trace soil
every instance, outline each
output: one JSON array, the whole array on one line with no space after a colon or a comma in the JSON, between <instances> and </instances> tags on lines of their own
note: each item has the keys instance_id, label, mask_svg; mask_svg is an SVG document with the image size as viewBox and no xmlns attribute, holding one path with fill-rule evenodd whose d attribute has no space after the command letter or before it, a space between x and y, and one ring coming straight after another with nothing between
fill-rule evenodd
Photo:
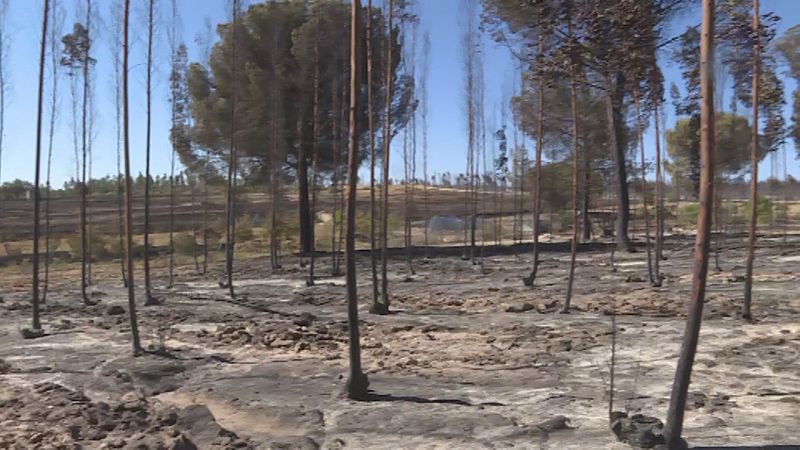
<instances>
[{"instance_id":1,"label":"soil","mask_svg":"<svg viewBox=\"0 0 800 450\"><path fill-rule=\"evenodd\" d=\"M46 336L25 341L18 330L30 325L29 293L24 279L3 279L0 307L0 448L460 448L623 448L651 444L640 430L665 417L691 287L691 237L670 237L662 266L666 280L660 289L648 284L645 252L617 253L613 272L607 250L579 253L572 314L557 314L564 297L569 253L544 252L535 288L525 287L521 280L530 268L531 254L496 254L485 258L484 269L453 256L415 260L416 275L407 276L402 258L390 260L391 315L370 315L371 289L367 254L358 261L362 358L372 391L366 401L350 401L341 394L349 368L344 278L330 278L329 256L318 262L316 286L306 287L306 271L294 258L284 258L283 269L269 274L267 259L260 258L236 263L237 298L232 301L218 284L221 267L202 278L190 266L179 268L175 287L166 289L166 273L155 273L155 293L163 305L137 308L146 352L134 358L131 353L126 291L114 276L103 277L101 264L92 290L95 306L82 306L76 278L55 277L42 315ZM692 446L800 446L800 293L800 236L761 238L756 263L752 323L740 320L744 253L743 240L728 238L720 256L722 272L711 270L700 339L683 434ZM612 338L616 334L614 397L615 429L609 421L609 380ZM143 289L138 289L140 306L144 303Z\"/></svg>"}]
</instances>

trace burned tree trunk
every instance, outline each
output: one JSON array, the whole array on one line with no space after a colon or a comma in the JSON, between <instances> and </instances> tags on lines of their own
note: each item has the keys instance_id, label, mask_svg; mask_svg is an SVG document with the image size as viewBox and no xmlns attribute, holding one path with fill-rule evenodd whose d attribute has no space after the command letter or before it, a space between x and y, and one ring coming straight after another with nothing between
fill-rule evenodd
<instances>
[{"instance_id":1,"label":"burned tree trunk","mask_svg":"<svg viewBox=\"0 0 800 450\"><path fill-rule=\"evenodd\" d=\"M346 216L347 222L345 252L346 277L348 300L349 343L350 355L350 373L347 382L347 396L352 399L363 399L367 396L368 380L361 368L358 315L358 306L355 253L355 219L358 167L358 159L356 154L358 149L358 129L357 124L359 59L358 58L358 35L360 0L353 0L351 10L350 71L349 133L349 141Z\"/></svg>"},{"instance_id":2,"label":"burned tree trunk","mask_svg":"<svg viewBox=\"0 0 800 450\"><path fill-rule=\"evenodd\" d=\"M388 314L390 304L388 288L387 266L388 262L388 219L389 211L388 204L389 188L388 183L389 175L391 129L391 102L393 86L392 62L393 58L392 44L393 24L393 0L388 0L387 8L388 22L386 70L386 88L384 105L385 109L383 132L383 153L381 187L381 290L381 302L373 302L371 312L379 314Z\"/></svg>"},{"instance_id":3,"label":"burned tree trunk","mask_svg":"<svg viewBox=\"0 0 800 450\"><path fill-rule=\"evenodd\" d=\"M668 448L680 448L684 446L681 437L685 407L692 368L699 338L699 333L701 325L709 257L712 212L713 206L715 147L715 132L713 71L714 63L714 30L715 0L702 0L701 53L700 71L701 81L701 155L700 204L694 253L694 266L691 302L671 395L664 434Z\"/></svg>"},{"instance_id":4,"label":"burned tree trunk","mask_svg":"<svg viewBox=\"0 0 800 450\"><path fill-rule=\"evenodd\" d=\"M152 100L152 60L154 25L154 0L148 0L148 30L147 51L146 74L146 133L145 150L146 154L145 173L144 203L144 270L145 292L145 306L154 305L158 303L152 295L152 290L150 274L150 245L149 241L150 227L150 190L151 132Z\"/></svg>"},{"instance_id":5,"label":"burned tree trunk","mask_svg":"<svg viewBox=\"0 0 800 450\"><path fill-rule=\"evenodd\" d=\"M542 165L543 129L544 87L544 77L539 68L539 73L537 77L537 104L536 125L535 174L533 190L533 259L531 271L528 276L523 278L523 282L525 286L534 286L535 281L538 269L539 259L540 210L541 206L541 187ZM538 40L538 54L537 61L540 65L543 59L544 47L544 36L540 33Z\"/></svg>"},{"instance_id":6,"label":"burned tree trunk","mask_svg":"<svg viewBox=\"0 0 800 450\"><path fill-rule=\"evenodd\" d=\"M643 207L643 211L645 224L645 241L647 257L648 276L651 285L655 286L657 278L654 276L652 260L652 255L650 237L650 220L648 208L645 153L643 135L643 128L641 115L639 93L637 88L633 88L633 93L636 118L637 134L640 150L641 164L641 191Z\"/></svg>"},{"instance_id":7,"label":"burned tree trunk","mask_svg":"<svg viewBox=\"0 0 800 450\"><path fill-rule=\"evenodd\" d=\"M236 99L237 95L236 86L236 75L234 71L234 87L230 102L230 110L229 114L230 120L229 153L227 181L226 208L226 284L231 298L235 298L235 291L233 283L234 250L235 242L235 202L236 180L236 144L235 139L236 131ZM236 34L238 23L238 0L233 0L232 5L232 57L231 66L235 72L236 60Z\"/></svg>"},{"instance_id":8,"label":"burned tree trunk","mask_svg":"<svg viewBox=\"0 0 800 450\"><path fill-rule=\"evenodd\" d=\"M130 166L129 109L128 87L129 21L130 0L124 0L123 37L123 58L122 77L123 117L124 160L125 174L125 212L126 255L128 275L128 286L129 314L132 339L133 354L139 354L142 349L140 343L136 313L135 290L133 267L133 220L131 171Z\"/></svg>"},{"instance_id":9,"label":"burned tree trunk","mask_svg":"<svg viewBox=\"0 0 800 450\"><path fill-rule=\"evenodd\" d=\"M753 269L755 254L757 223L758 184L759 140L758 131L760 59L761 52L759 35L760 31L759 0L753 0L752 34L754 38L753 47L752 76L752 108L751 157L750 202L747 257L742 318L746 320L752 320L751 305L752 301Z\"/></svg>"},{"instance_id":10,"label":"burned tree trunk","mask_svg":"<svg viewBox=\"0 0 800 450\"><path fill-rule=\"evenodd\" d=\"M49 0L44 0L39 67L37 110L37 129L35 157L35 170L33 192L33 203L34 207L33 220L33 249L32 296L32 328L23 332L24 337L38 337L44 334L40 324L39 297L39 268L40 210L40 170L42 138L42 126L44 83L45 59L49 10Z\"/></svg>"},{"instance_id":11,"label":"burned tree trunk","mask_svg":"<svg viewBox=\"0 0 800 450\"><path fill-rule=\"evenodd\" d=\"M572 127L572 166L572 220L573 218L571 245L570 267L565 302L560 313L569 313L572 295L576 262L578 234L578 201L579 179L579 166L578 123L577 100L577 80L575 62L571 61L569 64L570 78L570 95ZM568 24L570 46L571 48L573 43L572 28L571 19ZM575 50L570 48L571 53ZM574 54L569 57L575 58Z\"/></svg>"}]
</instances>

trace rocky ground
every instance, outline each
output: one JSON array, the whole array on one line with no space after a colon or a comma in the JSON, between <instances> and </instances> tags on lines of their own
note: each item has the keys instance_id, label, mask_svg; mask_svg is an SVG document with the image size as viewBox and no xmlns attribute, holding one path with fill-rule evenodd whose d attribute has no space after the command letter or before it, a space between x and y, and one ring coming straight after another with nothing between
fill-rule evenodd
<instances>
[{"instance_id":1,"label":"rocky ground","mask_svg":"<svg viewBox=\"0 0 800 450\"><path fill-rule=\"evenodd\" d=\"M311 288L296 260L284 260L284 269L270 274L263 259L239 263L236 301L217 285L217 273L198 278L191 267L180 268L175 288L166 289L158 277L156 293L163 305L139 308L140 327L147 354L132 358L126 292L117 280L100 278L91 291L95 306L83 307L74 278L55 276L43 314L46 337L24 341L18 330L29 325L30 308L25 280L4 279L0 319L0 448L505 448L620 448L650 444L652 436L629 433L621 443L609 427L609 388L612 339L616 348L613 410L665 418L691 282L691 238L671 238L662 267L666 277L663 287L649 287L644 252L616 254L614 272L607 252L579 253L572 315L556 314L563 300L569 254L544 253L535 289L525 287L520 280L530 265L530 255L486 256L483 275L479 267L453 257L416 261L416 274L407 278L402 259L390 263L393 314L379 317L368 313L371 293L368 258L360 261L362 357L372 393L368 401L348 401L341 394L347 369L347 327L343 278L329 278L329 260L324 258L317 272L324 276ZM800 237L763 239L757 257L753 323L740 321L744 249L742 243L730 238L720 256L721 271L712 271L683 435L694 446L800 445ZM632 428L630 420L617 423L617 430Z\"/></svg>"}]
</instances>

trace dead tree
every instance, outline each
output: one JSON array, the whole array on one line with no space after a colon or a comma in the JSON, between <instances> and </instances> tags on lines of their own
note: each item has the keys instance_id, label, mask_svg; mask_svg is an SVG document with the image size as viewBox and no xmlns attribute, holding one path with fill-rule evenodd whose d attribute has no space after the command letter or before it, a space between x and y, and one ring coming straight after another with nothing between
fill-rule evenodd
<instances>
[{"instance_id":1,"label":"dead tree","mask_svg":"<svg viewBox=\"0 0 800 450\"><path fill-rule=\"evenodd\" d=\"M236 99L237 95L236 70L236 63L238 16L238 0L232 0L232 45L231 66L234 71L233 81L233 91L231 95L229 117L230 122L229 151L226 197L226 282L222 284L229 289L230 298L235 298L235 293L233 281L235 218L236 164Z\"/></svg>"},{"instance_id":2,"label":"dead tree","mask_svg":"<svg viewBox=\"0 0 800 450\"><path fill-rule=\"evenodd\" d=\"M430 34L426 31L423 36L422 59L422 67L420 73L420 87L421 97L420 104L421 108L422 130L422 152L423 174L423 199L424 221L424 257L429 258L429 234L430 214L429 195L428 190L429 184L428 161L428 83L430 60Z\"/></svg>"},{"instance_id":3,"label":"dead tree","mask_svg":"<svg viewBox=\"0 0 800 450\"><path fill-rule=\"evenodd\" d=\"M120 271L122 278L123 286L127 286L127 280L124 254L124 183L122 175L122 100L121 71L122 27L118 18L114 23L111 50L114 73L115 106L116 156L116 162L117 172L116 181L118 232L118 242L120 254ZM111 15L114 16L121 7L121 4L115 1L111 6Z\"/></svg>"},{"instance_id":4,"label":"dead tree","mask_svg":"<svg viewBox=\"0 0 800 450\"><path fill-rule=\"evenodd\" d=\"M535 163L535 170L533 192L533 259L531 271L528 276L523 278L523 282L525 286L533 287L537 274L539 262L539 245L541 197L542 156L543 140L543 128L544 88L544 79L543 68L539 67L537 71L537 109L535 121L536 135ZM544 47L544 34L540 31L538 40L537 67L543 63Z\"/></svg>"},{"instance_id":5,"label":"dead tree","mask_svg":"<svg viewBox=\"0 0 800 450\"><path fill-rule=\"evenodd\" d=\"M58 11L58 5L55 0L50 7L51 20L49 27L51 78L50 106L48 136L48 146L46 168L45 191L45 246L44 279L42 288L41 303L45 304L49 288L49 276L51 257L50 251L51 245L50 213L51 179L52 157L57 116L58 112L58 81L59 75L58 71L59 63L58 37L61 27L61 17Z\"/></svg>"},{"instance_id":6,"label":"dead tree","mask_svg":"<svg viewBox=\"0 0 800 450\"><path fill-rule=\"evenodd\" d=\"M309 275L306 282L307 286L313 286L315 282L316 242L316 214L318 191L318 166L319 120L320 66L319 54L320 34L319 28L320 26L320 5L315 3L314 8L315 29L314 48L314 68L313 89L312 112L312 171L310 215L311 225L309 230L310 234L310 243L311 251L309 267Z\"/></svg>"},{"instance_id":7,"label":"dead tree","mask_svg":"<svg viewBox=\"0 0 800 450\"><path fill-rule=\"evenodd\" d=\"M34 216L33 221L33 254L32 291L32 326L30 330L23 331L23 337L36 337L43 336L39 314L39 256L40 222L39 206L40 202L40 163L41 159L43 102L45 59L47 39L48 18L50 13L49 0L44 0L39 67L37 111L37 127L34 182L33 193Z\"/></svg>"},{"instance_id":8,"label":"dead tree","mask_svg":"<svg viewBox=\"0 0 800 450\"><path fill-rule=\"evenodd\" d=\"M715 0L702 0L702 9L700 74L701 78L701 143L700 206L697 223L697 234L695 243L693 280L691 302L671 395L664 434L668 448L680 448L684 446L681 437L685 407L692 368L699 338L703 309L709 258L714 184L715 141L714 92L713 74L714 60Z\"/></svg>"},{"instance_id":9,"label":"dead tree","mask_svg":"<svg viewBox=\"0 0 800 450\"><path fill-rule=\"evenodd\" d=\"M388 314L390 303L388 288L387 266L388 262L388 245L389 187L388 182L389 176L391 129L391 101L393 92L393 78L392 67L393 53L392 49L393 23L393 0L387 0L387 19L388 23L386 68L385 72L386 82L384 106L385 110L383 132L383 151L381 187L381 231L380 235L381 241L381 302L373 302L371 312L383 315Z\"/></svg>"},{"instance_id":10,"label":"dead tree","mask_svg":"<svg viewBox=\"0 0 800 450\"><path fill-rule=\"evenodd\" d=\"M358 50L359 36L358 29L360 24L359 20L360 0L353 0L351 8L350 71L349 134L346 217L347 221L345 251L346 279L348 299L348 311L350 362L350 374L347 383L347 396L352 399L362 399L367 396L368 380L361 368L358 315L358 306L355 249L355 219L358 167L357 153L358 149L358 133L357 114L359 90L358 86L359 65Z\"/></svg>"},{"instance_id":11,"label":"dead tree","mask_svg":"<svg viewBox=\"0 0 800 450\"><path fill-rule=\"evenodd\" d=\"M138 355L141 351L136 313L135 290L133 267L133 231L132 188L130 164L129 111L128 85L129 49L129 18L130 0L124 0L123 33L122 93L123 101L123 125L125 184L125 212L126 254L128 277L128 291L130 326L131 327L133 353Z\"/></svg>"},{"instance_id":12,"label":"dead tree","mask_svg":"<svg viewBox=\"0 0 800 450\"><path fill-rule=\"evenodd\" d=\"M150 181L151 177L150 173L151 151L152 83L152 60L154 24L153 16L155 0L148 0L148 31L146 65L146 132L145 151L146 155L145 174L144 201L144 270L145 292L145 306L154 305L158 303L153 296L150 275L150 245L149 241L150 227Z\"/></svg>"},{"instance_id":13,"label":"dead tree","mask_svg":"<svg viewBox=\"0 0 800 450\"><path fill-rule=\"evenodd\" d=\"M374 70L373 65L374 61L372 44L373 34L372 5L372 0L367 0L366 34L367 80L367 103L368 131L370 162L370 256L372 285L373 303L377 303L379 294L376 246L376 214L377 210L376 199L376 183L375 170L377 158L375 140L375 117L373 109L373 76Z\"/></svg>"},{"instance_id":14,"label":"dead tree","mask_svg":"<svg viewBox=\"0 0 800 450\"><path fill-rule=\"evenodd\" d=\"M752 320L751 305L752 301L753 269L755 254L757 224L758 182L759 146L758 126L759 114L759 92L760 62L761 52L759 35L760 31L759 0L753 0L753 14L752 25L753 47L752 76L752 101L751 164L748 242L746 265L746 270L742 318L746 320Z\"/></svg>"},{"instance_id":15,"label":"dead tree","mask_svg":"<svg viewBox=\"0 0 800 450\"><path fill-rule=\"evenodd\" d=\"M574 38L572 35L572 24L571 19L568 22L569 59L570 85L570 95L572 130L572 157L573 161L572 174L572 216L573 221L571 243L571 251L569 275L565 302L561 311L563 313L569 313L573 287L576 261L578 234L578 202L579 168L578 122L577 101L577 81L574 43Z\"/></svg>"},{"instance_id":16,"label":"dead tree","mask_svg":"<svg viewBox=\"0 0 800 450\"><path fill-rule=\"evenodd\" d=\"M654 277L653 284L654 288L662 286L662 278L660 270L660 263L662 258L664 229L663 230L664 216L663 189L661 176L662 172L661 149L660 142L659 103L656 89L651 89L653 96L653 112L655 143L655 195L656 217L655 254L653 268Z\"/></svg>"},{"instance_id":17,"label":"dead tree","mask_svg":"<svg viewBox=\"0 0 800 450\"><path fill-rule=\"evenodd\" d=\"M647 257L648 275L651 285L656 285L656 278L653 270L651 244L650 239L650 221L647 196L646 165L645 153L643 135L642 112L641 114L639 91L634 86L633 94L635 109L638 142L639 142L641 162L641 192L643 205L643 212L645 224L645 242Z\"/></svg>"}]
</instances>

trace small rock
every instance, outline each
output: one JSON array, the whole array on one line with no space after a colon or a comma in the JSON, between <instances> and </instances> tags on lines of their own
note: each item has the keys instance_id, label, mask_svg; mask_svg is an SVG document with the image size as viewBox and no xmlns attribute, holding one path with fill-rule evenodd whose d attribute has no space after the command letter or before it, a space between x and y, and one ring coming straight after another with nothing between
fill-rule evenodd
<instances>
[{"instance_id":1,"label":"small rock","mask_svg":"<svg viewBox=\"0 0 800 450\"><path fill-rule=\"evenodd\" d=\"M506 310L506 312L515 313L520 313L529 311L535 309L535 306L530 303L526 302L522 305L518 307L516 306L509 306Z\"/></svg>"},{"instance_id":2,"label":"small rock","mask_svg":"<svg viewBox=\"0 0 800 450\"><path fill-rule=\"evenodd\" d=\"M316 316L308 312L302 312L299 316L294 319L294 324L300 326L304 326L308 327L316 320Z\"/></svg>"}]
</instances>

